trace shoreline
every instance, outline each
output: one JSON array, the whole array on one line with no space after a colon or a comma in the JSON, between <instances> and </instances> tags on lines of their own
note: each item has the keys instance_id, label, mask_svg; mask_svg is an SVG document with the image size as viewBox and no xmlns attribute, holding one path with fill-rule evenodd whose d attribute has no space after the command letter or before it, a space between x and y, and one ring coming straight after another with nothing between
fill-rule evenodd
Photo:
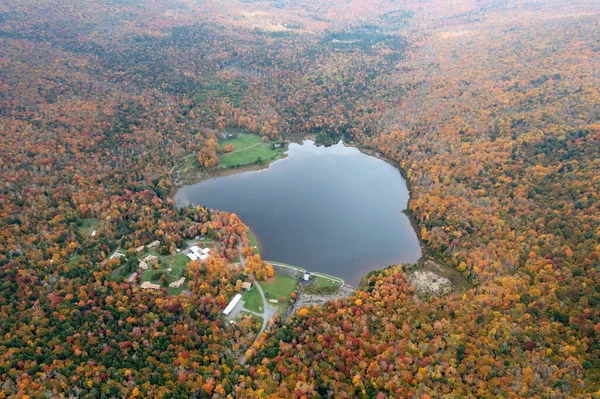
<instances>
[{"instance_id":1,"label":"shoreline","mask_svg":"<svg viewBox=\"0 0 600 399\"><path fill-rule=\"evenodd\" d=\"M444 278L448 275L455 275L450 279L453 287L451 291L455 291L474 286L460 272L437 257L433 252L422 240L419 233L420 227L410 207L411 186L404 172L400 166L377 150L356 142L348 143L340 140L344 146L353 147L364 154L381 160L397 169L407 186L409 197L406 208L401 211L408 219L417 237L421 253L420 257L413 262L398 264L390 267L401 267L408 278L417 271L431 269L431 263L435 264L440 271L440 276ZM287 157L287 150L277 158L258 164L253 164L232 168L233 167L203 169L193 168L186 170L186 164L182 168L172 167L171 177L175 179L173 187L169 194L169 198L176 202L175 197L178 191L184 187L196 184L214 178L223 177L245 172L261 170L269 168L272 163ZM307 135L292 135L289 139L290 143L302 144L306 139L315 142L316 134ZM360 278L358 288L362 285L369 273ZM387 269L386 268L374 270L375 272ZM447 274L442 269L448 269ZM465 281L458 281L461 277Z\"/></svg>"},{"instance_id":2,"label":"shoreline","mask_svg":"<svg viewBox=\"0 0 600 399\"><path fill-rule=\"evenodd\" d=\"M367 155L372 156L385 162L397 169L406 183L409 194L409 200L406 207L402 212L408 219L418 239L421 251L421 257L414 262L401 264L392 267L401 266L403 271L409 280L417 271L432 271L436 269L440 276L448 279L452 285L450 292L441 292L445 294L474 286L467 278L454 267L439 258L420 237L420 227L410 207L410 200L412 189L410 181L407 179L406 174L399 164L389 158L376 149L367 147L360 143L354 142L343 144L356 148L361 152ZM422 290L420 294L431 295L430 290ZM363 279L367 276L363 276L359 285L362 285ZM412 285L417 289L416 285Z\"/></svg>"},{"instance_id":3,"label":"shoreline","mask_svg":"<svg viewBox=\"0 0 600 399\"><path fill-rule=\"evenodd\" d=\"M237 167L225 167L221 168L217 167L204 169L193 167L188 170L183 171L173 166L170 177L175 179L173 186L169 193L168 197L174 201L178 191L184 187L194 185L210 179L228 176L250 171L256 171L266 169L274 162L288 157L285 151L281 155L272 160L256 164L250 164ZM173 176L174 172L178 176Z\"/></svg>"}]
</instances>

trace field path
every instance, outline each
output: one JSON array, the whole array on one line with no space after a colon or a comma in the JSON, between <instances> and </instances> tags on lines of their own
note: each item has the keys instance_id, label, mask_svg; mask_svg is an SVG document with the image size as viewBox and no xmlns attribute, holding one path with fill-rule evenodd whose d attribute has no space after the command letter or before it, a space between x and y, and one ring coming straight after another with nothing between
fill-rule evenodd
<instances>
[{"instance_id":1,"label":"field path","mask_svg":"<svg viewBox=\"0 0 600 399\"><path fill-rule=\"evenodd\" d=\"M230 152L229 154L231 154L245 151L260 144L262 144L262 142L259 142L252 145L242 149Z\"/></svg>"}]
</instances>

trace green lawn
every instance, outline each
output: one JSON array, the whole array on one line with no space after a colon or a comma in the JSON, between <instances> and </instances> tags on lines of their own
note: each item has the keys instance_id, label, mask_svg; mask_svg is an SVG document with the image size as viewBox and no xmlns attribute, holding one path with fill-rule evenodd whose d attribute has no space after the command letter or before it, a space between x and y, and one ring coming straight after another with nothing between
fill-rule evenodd
<instances>
[{"instance_id":1,"label":"green lawn","mask_svg":"<svg viewBox=\"0 0 600 399\"><path fill-rule=\"evenodd\" d=\"M247 232L247 236L249 240L249 243L250 247L255 247L255 253L260 254L260 248L259 248L257 240L254 234L251 230L252 229L248 229Z\"/></svg>"},{"instance_id":2,"label":"green lawn","mask_svg":"<svg viewBox=\"0 0 600 399\"><path fill-rule=\"evenodd\" d=\"M293 278L277 275L274 276L274 277L266 281L260 283L261 286L267 297L268 293L268 299L275 299L279 300L282 296L287 300L289 296L293 291L297 284L297 280Z\"/></svg>"},{"instance_id":3,"label":"green lawn","mask_svg":"<svg viewBox=\"0 0 600 399\"><path fill-rule=\"evenodd\" d=\"M79 257L78 255L74 255L68 260L67 265L68 266L74 266L78 264L79 262Z\"/></svg>"},{"instance_id":4,"label":"green lawn","mask_svg":"<svg viewBox=\"0 0 600 399\"><path fill-rule=\"evenodd\" d=\"M251 164L259 160L266 161L270 161L279 157L286 149L282 148L271 150L271 143L262 143L262 136L245 133L238 133L238 137L234 139L220 141L221 148L228 144L233 144L234 152L220 155L220 163L219 167L233 167Z\"/></svg>"},{"instance_id":5,"label":"green lawn","mask_svg":"<svg viewBox=\"0 0 600 399\"><path fill-rule=\"evenodd\" d=\"M186 255L180 254L176 254L171 262L172 263L174 267L185 268L190 261L190 260Z\"/></svg>"},{"instance_id":6,"label":"green lawn","mask_svg":"<svg viewBox=\"0 0 600 399\"><path fill-rule=\"evenodd\" d=\"M337 287L341 286L341 282L339 280L327 278L320 276L316 275L316 283L317 287L322 288L333 287Z\"/></svg>"},{"instance_id":7,"label":"green lawn","mask_svg":"<svg viewBox=\"0 0 600 399\"><path fill-rule=\"evenodd\" d=\"M262 313L264 309L263 308L263 302L259 292L254 286L251 291L245 293L243 297L244 303L244 308L255 312Z\"/></svg>"},{"instance_id":8,"label":"green lawn","mask_svg":"<svg viewBox=\"0 0 600 399\"><path fill-rule=\"evenodd\" d=\"M179 288L175 288L167 287L167 291L169 295L175 296L181 294L182 291L188 288L188 282L187 278L183 285Z\"/></svg>"},{"instance_id":9,"label":"green lawn","mask_svg":"<svg viewBox=\"0 0 600 399\"><path fill-rule=\"evenodd\" d=\"M80 233L85 237L89 237L93 231L94 230L96 229L99 223L98 219L94 218L86 218L84 219L80 219L78 223L77 224L77 228Z\"/></svg>"}]
</instances>

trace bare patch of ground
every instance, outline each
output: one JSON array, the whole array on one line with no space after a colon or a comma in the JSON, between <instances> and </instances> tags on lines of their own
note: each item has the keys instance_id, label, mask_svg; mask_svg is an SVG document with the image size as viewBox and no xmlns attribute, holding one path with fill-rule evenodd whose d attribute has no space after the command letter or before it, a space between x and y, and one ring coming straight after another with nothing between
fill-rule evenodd
<instances>
[{"instance_id":1,"label":"bare patch of ground","mask_svg":"<svg viewBox=\"0 0 600 399\"><path fill-rule=\"evenodd\" d=\"M415 289L418 294L430 296L442 296L454 291L459 291L470 286L467 280L461 273L454 269L434 261L435 260L427 259L422 262L414 265L407 273L407 280Z\"/></svg>"},{"instance_id":2,"label":"bare patch of ground","mask_svg":"<svg viewBox=\"0 0 600 399\"><path fill-rule=\"evenodd\" d=\"M417 292L425 294L436 295L443 295L449 293L452 289L452 285L449 279L438 275L430 271L422 270L417 270L408 275L408 281L414 287Z\"/></svg>"}]
</instances>

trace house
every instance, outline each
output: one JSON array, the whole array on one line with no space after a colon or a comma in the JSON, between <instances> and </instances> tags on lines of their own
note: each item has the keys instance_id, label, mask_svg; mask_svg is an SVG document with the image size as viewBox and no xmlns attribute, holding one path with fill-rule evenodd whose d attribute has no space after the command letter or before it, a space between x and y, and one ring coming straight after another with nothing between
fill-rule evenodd
<instances>
[{"instance_id":1,"label":"house","mask_svg":"<svg viewBox=\"0 0 600 399\"><path fill-rule=\"evenodd\" d=\"M277 299L269 299L269 302L274 304L278 304L279 302L279 300Z\"/></svg>"},{"instance_id":2,"label":"house","mask_svg":"<svg viewBox=\"0 0 600 399\"><path fill-rule=\"evenodd\" d=\"M154 284L148 281L147 281L143 283L142 283L140 287L143 289L149 289L156 290L160 289L160 285L158 284Z\"/></svg>"},{"instance_id":3,"label":"house","mask_svg":"<svg viewBox=\"0 0 600 399\"><path fill-rule=\"evenodd\" d=\"M142 252L144 250L145 246L143 245L138 247L134 250L138 253Z\"/></svg>"},{"instance_id":4,"label":"house","mask_svg":"<svg viewBox=\"0 0 600 399\"><path fill-rule=\"evenodd\" d=\"M249 291L251 289L252 285L250 282L243 282L241 287L246 291Z\"/></svg>"},{"instance_id":5,"label":"house","mask_svg":"<svg viewBox=\"0 0 600 399\"><path fill-rule=\"evenodd\" d=\"M239 302L240 301L242 297L241 294L236 294L231 301L224 310L223 312L226 316L230 314L231 312Z\"/></svg>"},{"instance_id":6,"label":"house","mask_svg":"<svg viewBox=\"0 0 600 399\"><path fill-rule=\"evenodd\" d=\"M146 246L149 248L153 248L156 247L160 245L160 241L156 240Z\"/></svg>"},{"instance_id":7,"label":"house","mask_svg":"<svg viewBox=\"0 0 600 399\"><path fill-rule=\"evenodd\" d=\"M152 255L148 255L148 256L139 262L139 268L143 269L144 270L148 270L149 266L155 263L158 259L156 256Z\"/></svg>"},{"instance_id":8,"label":"house","mask_svg":"<svg viewBox=\"0 0 600 399\"><path fill-rule=\"evenodd\" d=\"M303 280L307 282L310 281L311 275L310 273L306 272L303 275Z\"/></svg>"},{"instance_id":9,"label":"house","mask_svg":"<svg viewBox=\"0 0 600 399\"><path fill-rule=\"evenodd\" d=\"M97 231L95 230L93 230L91 234L92 237L96 236Z\"/></svg>"},{"instance_id":10,"label":"house","mask_svg":"<svg viewBox=\"0 0 600 399\"><path fill-rule=\"evenodd\" d=\"M180 279L176 281L169 284L169 287L174 288L179 288L182 286L186 279L185 277L181 277Z\"/></svg>"},{"instance_id":11,"label":"house","mask_svg":"<svg viewBox=\"0 0 600 399\"><path fill-rule=\"evenodd\" d=\"M282 142L278 143L272 143L271 148L274 150L279 148L283 148L285 144Z\"/></svg>"},{"instance_id":12,"label":"house","mask_svg":"<svg viewBox=\"0 0 600 399\"><path fill-rule=\"evenodd\" d=\"M158 260L157 256L151 255L149 255L143 260L150 264L156 262Z\"/></svg>"},{"instance_id":13,"label":"house","mask_svg":"<svg viewBox=\"0 0 600 399\"><path fill-rule=\"evenodd\" d=\"M204 260L208 258L210 253L210 249L208 248L200 248L197 246L192 246L189 250L190 252L186 255L189 259L194 260Z\"/></svg>"}]
</instances>

